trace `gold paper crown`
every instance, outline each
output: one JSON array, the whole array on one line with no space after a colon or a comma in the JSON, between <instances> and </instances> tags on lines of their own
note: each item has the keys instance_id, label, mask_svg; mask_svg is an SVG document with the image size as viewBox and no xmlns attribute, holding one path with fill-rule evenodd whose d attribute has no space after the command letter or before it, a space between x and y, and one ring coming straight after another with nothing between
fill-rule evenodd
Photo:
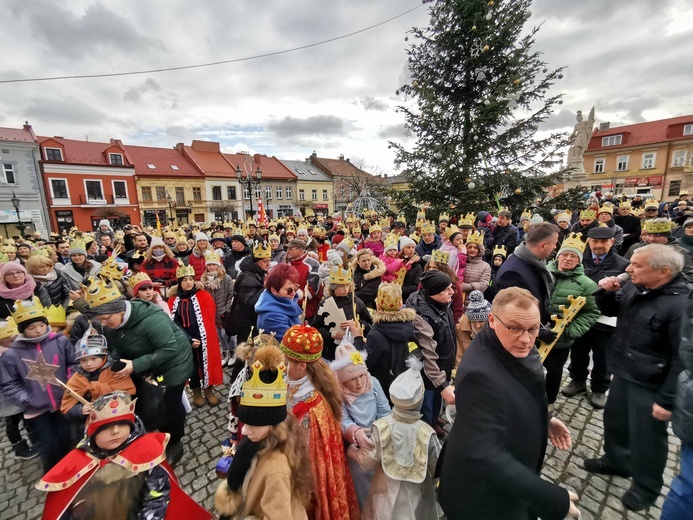
<instances>
[{"instance_id":1,"label":"gold paper crown","mask_svg":"<svg viewBox=\"0 0 693 520\"><path fill-rule=\"evenodd\" d=\"M176 278L179 279L189 276L195 277L195 270L193 266L191 265L185 266L187 265L181 265L177 268L176 273Z\"/></svg>"},{"instance_id":2,"label":"gold paper crown","mask_svg":"<svg viewBox=\"0 0 693 520\"><path fill-rule=\"evenodd\" d=\"M450 219L449 215L445 212L443 212L439 214L438 222L445 221L449 221Z\"/></svg>"},{"instance_id":3,"label":"gold paper crown","mask_svg":"<svg viewBox=\"0 0 693 520\"><path fill-rule=\"evenodd\" d=\"M3 247L3 251L5 254L10 253L16 253L16 248L14 245L8 244Z\"/></svg>"},{"instance_id":4,"label":"gold paper crown","mask_svg":"<svg viewBox=\"0 0 693 520\"><path fill-rule=\"evenodd\" d=\"M640 207L635 210L635 215L639 217L640 216L644 214L644 207Z\"/></svg>"},{"instance_id":5,"label":"gold paper crown","mask_svg":"<svg viewBox=\"0 0 693 520\"><path fill-rule=\"evenodd\" d=\"M221 256L215 252L213 251L207 251L205 254L205 261L208 262L215 262L221 265L222 263Z\"/></svg>"},{"instance_id":6,"label":"gold paper crown","mask_svg":"<svg viewBox=\"0 0 693 520\"><path fill-rule=\"evenodd\" d=\"M643 207L646 209L651 208L657 208L657 210L659 206L657 201L655 199L651 198L646 200Z\"/></svg>"},{"instance_id":7,"label":"gold paper crown","mask_svg":"<svg viewBox=\"0 0 693 520\"><path fill-rule=\"evenodd\" d=\"M10 338L19 334L18 331L17 326L13 318L10 316L3 321L0 321L0 339L5 339Z\"/></svg>"},{"instance_id":8,"label":"gold paper crown","mask_svg":"<svg viewBox=\"0 0 693 520\"><path fill-rule=\"evenodd\" d=\"M276 229L277 225L277 222L274 220L270 220L268 224L268 226L270 229L273 225Z\"/></svg>"},{"instance_id":9,"label":"gold paper crown","mask_svg":"<svg viewBox=\"0 0 693 520\"><path fill-rule=\"evenodd\" d=\"M422 209L417 212L416 218L417 222L419 220L425 220L426 216L425 211L426 210Z\"/></svg>"},{"instance_id":10,"label":"gold paper crown","mask_svg":"<svg viewBox=\"0 0 693 520\"><path fill-rule=\"evenodd\" d=\"M308 230L308 227L304 224L300 224L297 229L297 233L305 231L307 234Z\"/></svg>"},{"instance_id":11,"label":"gold paper crown","mask_svg":"<svg viewBox=\"0 0 693 520\"><path fill-rule=\"evenodd\" d=\"M331 266L330 270L329 279L329 283L332 285L350 285L352 282L352 274L350 269L344 269L340 266Z\"/></svg>"},{"instance_id":12,"label":"gold paper crown","mask_svg":"<svg viewBox=\"0 0 693 520\"><path fill-rule=\"evenodd\" d=\"M41 256L46 258L50 258L50 250L46 247L42 247L40 248L35 249L31 252L30 256Z\"/></svg>"},{"instance_id":13,"label":"gold paper crown","mask_svg":"<svg viewBox=\"0 0 693 520\"><path fill-rule=\"evenodd\" d=\"M526 210L521 213L520 221L521 220L530 220L532 217L532 212L528 210Z\"/></svg>"},{"instance_id":14,"label":"gold paper crown","mask_svg":"<svg viewBox=\"0 0 693 520\"><path fill-rule=\"evenodd\" d=\"M381 310L390 311L398 311L402 306L402 295L401 286L394 282L390 283L384 282L379 285L376 302Z\"/></svg>"},{"instance_id":15,"label":"gold paper crown","mask_svg":"<svg viewBox=\"0 0 693 520\"><path fill-rule=\"evenodd\" d=\"M16 300L15 304L11 312L11 316L17 325L31 319L41 317L46 318L46 310L42 305L37 297L35 295L32 300Z\"/></svg>"},{"instance_id":16,"label":"gold paper crown","mask_svg":"<svg viewBox=\"0 0 693 520\"><path fill-rule=\"evenodd\" d=\"M437 263L443 263L447 264L449 261L450 256L449 253L437 249L432 252L431 259Z\"/></svg>"},{"instance_id":17,"label":"gold paper crown","mask_svg":"<svg viewBox=\"0 0 693 520\"><path fill-rule=\"evenodd\" d=\"M130 420L134 422L135 418L134 413L136 403L136 399L133 400L130 395L122 391L117 391L100 397L95 401L91 412L89 413L87 427L89 432L93 433L97 427L103 424L107 424L121 420Z\"/></svg>"},{"instance_id":18,"label":"gold paper crown","mask_svg":"<svg viewBox=\"0 0 693 520\"><path fill-rule=\"evenodd\" d=\"M451 236L455 233L457 233L461 230L455 225L449 225L445 230L445 238L449 240Z\"/></svg>"},{"instance_id":19,"label":"gold paper crown","mask_svg":"<svg viewBox=\"0 0 693 520\"><path fill-rule=\"evenodd\" d=\"M260 372L266 369L260 361L256 360L251 366L253 370L251 378L242 385L240 405L244 406L259 407L271 407L286 406L286 401L287 385L284 376L285 365L282 361L277 367L277 376L274 382L268 383L263 382L260 377Z\"/></svg>"},{"instance_id":20,"label":"gold paper crown","mask_svg":"<svg viewBox=\"0 0 693 520\"><path fill-rule=\"evenodd\" d=\"M171 238L177 238L176 234L171 230L167 230L163 235L164 239Z\"/></svg>"},{"instance_id":21,"label":"gold paper crown","mask_svg":"<svg viewBox=\"0 0 693 520\"><path fill-rule=\"evenodd\" d=\"M147 281L151 282L151 278L147 273L143 272L137 272L130 277L128 281L130 287L134 289L138 285L143 282Z\"/></svg>"},{"instance_id":22,"label":"gold paper crown","mask_svg":"<svg viewBox=\"0 0 693 520\"><path fill-rule=\"evenodd\" d=\"M606 203L599 208L599 213L605 213L605 212L613 215L614 209L613 205L609 203Z\"/></svg>"},{"instance_id":23,"label":"gold paper crown","mask_svg":"<svg viewBox=\"0 0 693 520\"><path fill-rule=\"evenodd\" d=\"M65 308L61 305L52 305L46 309L46 316L49 322L49 325L57 327L65 327L66 323L66 313Z\"/></svg>"},{"instance_id":24,"label":"gold paper crown","mask_svg":"<svg viewBox=\"0 0 693 520\"><path fill-rule=\"evenodd\" d=\"M266 259L271 258L271 248L268 243L261 242L257 242L253 247L253 252L252 254L254 259Z\"/></svg>"},{"instance_id":25,"label":"gold paper crown","mask_svg":"<svg viewBox=\"0 0 693 520\"><path fill-rule=\"evenodd\" d=\"M376 224L371 225L369 229L370 233L375 232L377 231L382 233L382 228L379 223L374 223Z\"/></svg>"},{"instance_id":26,"label":"gold paper crown","mask_svg":"<svg viewBox=\"0 0 693 520\"><path fill-rule=\"evenodd\" d=\"M77 238L70 243L70 249L77 249L86 250L86 244L85 240L81 238Z\"/></svg>"},{"instance_id":27,"label":"gold paper crown","mask_svg":"<svg viewBox=\"0 0 693 520\"><path fill-rule=\"evenodd\" d=\"M218 239L220 239L225 240L225 236L223 232L219 231L212 233L211 240Z\"/></svg>"},{"instance_id":28,"label":"gold paper crown","mask_svg":"<svg viewBox=\"0 0 693 520\"><path fill-rule=\"evenodd\" d=\"M644 224L645 230L649 233L654 234L667 233L671 231L673 224L671 220L663 218L658 218L656 219L646 220Z\"/></svg>"},{"instance_id":29,"label":"gold paper crown","mask_svg":"<svg viewBox=\"0 0 693 520\"><path fill-rule=\"evenodd\" d=\"M105 276L113 280L121 280L125 273L125 265L117 261L117 257L114 255L109 257L103 262L98 274L102 276Z\"/></svg>"},{"instance_id":30,"label":"gold paper crown","mask_svg":"<svg viewBox=\"0 0 693 520\"><path fill-rule=\"evenodd\" d=\"M322 238L326 236L326 229L320 226L316 226L313 231L313 235L319 238Z\"/></svg>"},{"instance_id":31,"label":"gold paper crown","mask_svg":"<svg viewBox=\"0 0 693 520\"><path fill-rule=\"evenodd\" d=\"M619 203L619 208L626 208L630 209L632 208L631 203L629 200L626 200Z\"/></svg>"},{"instance_id":32,"label":"gold paper crown","mask_svg":"<svg viewBox=\"0 0 693 520\"><path fill-rule=\"evenodd\" d=\"M459 227L473 227L474 223L475 215L471 214L468 214L463 217L460 217L458 224Z\"/></svg>"},{"instance_id":33,"label":"gold paper crown","mask_svg":"<svg viewBox=\"0 0 693 520\"><path fill-rule=\"evenodd\" d=\"M379 222L379 224L381 227L382 228L389 228L390 226L390 220L387 218L381 218Z\"/></svg>"},{"instance_id":34,"label":"gold paper crown","mask_svg":"<svg viewBox=\"0 0 693 520\"><path fill-rule=\"evenodd\" d=\"M391 246L395 246L395 250L396 249L398 248L399 240L399 235L393 233L389 233L386 237L384 242L384 246L386 247Z\"/></svg>"},{"instance_id":35,"label":"gold paper crown","mask_svg":"<svg viewBox=\"0 0 693 520\"><path fill-rule=\"evenodd\" d=\"M0 263L5 263L9 261L9 256L6 252L2 251L1 253L0 251Z\"/></svg>"},{"instance_id":36,"label":"gold paper crown","mask_svg":"<svg viewBox=\"0 0 693 520\"><path fill-rule=\"evenodd\" d=\"M427 221L422 227L422 231L421 229L422 234L426 234L430 233L431 234L435 234L436 230L435 224L433 222Z\"/></svg>"},{"instance_id":37,"label":"gold paper crown","mask_svg":"<svg viewBox=\"0 0 693 520\"><path fill-rule=\"evenodd\" d=\"M348 216L346 219L346 223L348 224L350 223L354 223L358 220L356 218L352 216Z\"/></svg>"},{"instance_id":38,"label":"gold paper crown","mask_svg":"<svg viewBox=\"0 0 693 520\"><path fill-rule=\"evenodd\" d=\"M581 210L579 216L580 219L596 219L597 215L595 211L594 210L584 209L586 210Z\"/></svg>"},{"instance_id":39,"label":"gold paper crown","mask_svg":"<svg viewBox=\"0 0 693 520\"><path fill-rule=\"evenodd\" d=\"M392 281L400 286L402 286L403 285L404 279L406 275L407 271L405 267L402 267L396 271L395 272L395 279Z\"/></svg>"},{"instance_id":40,"label":"gold paper crown","mask_svg":"<svg viewBox=\"0 0 693 520\"><path fill-rule=\"evenodd\" d=\"M84 298L92 309L100 305L116 300L122 296L120 292L111 279L98 276L97 278L89 277L82 286L84 294Z\"/></svg>"},{"instance_id":41,"label":"gold paper crown","mask_svg":"<svg viewBox=\"0 0 693 520\"><path fill-rule=\"evenodd\" d=\"M560 246L559 253L560 255L560 251L566 248L576 249L582 253L584 252L587 243L582 241L582 233L574 233L574 232L567 235Z\"/></svg>"},{"instance_id":42,"label":"gold paper crown","mask_svg":"<svg viewBox=\"0 0 693 520\"><path fill-rule=\"evenodd\" d=\"M420 242L421 238L421 236L417 233L416 232L412 234L408 237L411 239L417 244Z\"/></svg>"},{"instance_id":43,"label":"gold paper crown","mask_svg":"<svg viewBox=\"0 0 693 520\"><path fill-rule=\"evenodd\" d=\"M504 245L500 245L493 248L492 257L499 255L506 259L507 255L507 249Z\"/></svg>"},{"instance_id":44,"label":"gold paper crown","mask_svg":"<svg viewBox=\"0 0 693 520\"><path fill-rule=\"evenodd\" d=\"M351 251L354 246L354 241L351 237L347 236L345 236L345 238L338 245L338 246L342 246L342 245L348 250L346 251Z\"/></svg>"},{"instance_id":45,"label":"gold paper crown","mask_svg":"<svg viewBox=\"0 0 693 520\"><path fill-rule=\"evenodd\" d=\"M466 241L466 244L476 244L480 246L483 244L484 235L482 235L479 231L475 231L471 233L470 233Z\"/></svg>"}]
</instances>

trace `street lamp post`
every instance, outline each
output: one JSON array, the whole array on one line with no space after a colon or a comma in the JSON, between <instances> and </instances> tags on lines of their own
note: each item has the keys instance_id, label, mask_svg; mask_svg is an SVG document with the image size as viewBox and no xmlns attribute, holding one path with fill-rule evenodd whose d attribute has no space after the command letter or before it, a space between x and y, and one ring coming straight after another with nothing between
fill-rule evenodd
<instances>
[{"instance_id":1,"label":"street lamp post","mask_svg":"<svg viewBox=\"0 0 693 520\"><path fill-rule=\"evenodd\" d=\"M21 201L16 195L14 190L12 190L13 197L11 198L11 202L14 207L17 216L18 222L15 227L19 230L20 237L24 237L24 231L28 226L21 222L20 209L20 205Z\"/></svg>"},{"instance_id":2,"label":"street lamp post","mask_svg":"<svg viewBox=\"0 0 693 520\"><path fill-rule=\"evenodd\" d=\"M176 207L176 203L175 203L170 195L170 194L167 190L166 195L166 199L168 204L169 210L169 226L173 225L174 216L173 212L173 208Z\"/></svg>"},{"instance_id":3,"label":"street lamp post","mask_svg":"<svg viewBox=\"0 0 693 520\"><path fill-rule=\"evenodd\" d=\"M248 154L244 160L244 171L242 171L238 165L235 171L237 179L241 187L247 187L249 193L250 203L250 207L249 214L252 220L255 214L255 210L253 208L253 190L260 184L262 172L258 166L255 172L256 182L253 178L253 174L252 169L253 165L253 161L251 156ZM243 176L245 170L245 178Z\"/></svg>"}]
</instances>

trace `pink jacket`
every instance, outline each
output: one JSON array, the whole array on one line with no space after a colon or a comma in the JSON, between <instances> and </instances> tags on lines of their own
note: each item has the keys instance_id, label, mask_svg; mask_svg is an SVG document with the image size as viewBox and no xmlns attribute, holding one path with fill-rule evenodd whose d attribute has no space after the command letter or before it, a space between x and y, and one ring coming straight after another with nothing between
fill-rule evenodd
<instances>
[{"instance_id":1,"label":"pink jacket","mask_svg":"<svg viewBox=\"0 0 693 520\"><path fill-rule=\"evenodd\" d=\"M393 282L396 278L396 274L394 274L404 266L407 271L411 269L411 265L407 263L402 259L390 257L383 253L380 257L384 264L387 271L381 277L382 282Z\"/></svg>"},{"instance_id":2,"label":"pink jacket","mask_svg":"<svg viewBox=\"0 0 693 520\"><path fill-rule=\"evenodd\" d=\"M449 254L449 259L448 264L460 281L464 281L464 275L467 258L466 253L459 252L459 249L448 241L445 241L441 247L440 250Z\"/></svg>"}]
</instances>

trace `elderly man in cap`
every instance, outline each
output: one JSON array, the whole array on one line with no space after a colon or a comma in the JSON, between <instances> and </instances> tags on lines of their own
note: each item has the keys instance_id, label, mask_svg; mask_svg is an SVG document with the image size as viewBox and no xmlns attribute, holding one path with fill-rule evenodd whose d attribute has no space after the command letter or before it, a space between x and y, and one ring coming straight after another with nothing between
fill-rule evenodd
<instances>
[{"instance_id":1,"label":"elderly man in cap","mask_svg":"<svg viewBox=\"0 0 693 520\"><path fill-rule=\"evenodd\" d=\"M606 396L611 380L611 374L608 369L606 353L612 339L616 324L616 317L602 314L587 333L575 340L571 348L569 370L571 382L560 390L563 395L570 397L586 392L590 360L590 351L592 352L591 389L590 403L597 409L603 409L606 403ZM606 226L593 228L588 232L587 247L582 260L585 275L597 283L604 278L617 276L624 273L629 261L617 254L615 246L614 229Z\"/></svg>"}]
</instances>

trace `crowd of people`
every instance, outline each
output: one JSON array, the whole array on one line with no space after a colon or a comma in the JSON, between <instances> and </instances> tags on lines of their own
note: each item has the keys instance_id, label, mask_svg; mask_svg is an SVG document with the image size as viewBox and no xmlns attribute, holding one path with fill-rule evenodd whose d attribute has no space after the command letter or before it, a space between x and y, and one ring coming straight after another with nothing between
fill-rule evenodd
<instances>
[{"instance_id":1,"label":"crowd of people","mask_svg":"<svg viewBox=\"0 0 693 520\"><path fill-rule=\"evenodd\" d=\"M644 510L660 497L668 448L668 421L682 441L682 466L663 507L664 520L688 518L693 506L693 349L691 342L693 263L693 208L684 191L676 202L665 204L596 193L580 209L552 211L550 220L524 210L515 225L508 209L427 220L424 207L410 225L401 217L384 217L373 211L272 220L185 225L178 228L114 228L104 219L93 233L76 229L62 235L7 238L0 253L0 411L16 458L40 458L45 475L36 487L47 492L46 518L114 518L114 511L150 519L170 517L173 506L182 518L212 518L177 485L174 469L185 452L186 415L193 407L218 406L225 373L230 382L228 431L217 431L222 448L214 507L220 518L438 518L436 501L450 519L577 519L579 499L574 492L539 477L548 441L563 451L572 449L570 431L553 411L557 398L585 395L595 409L604 409L604 456L584 461L586 471L633 479L621 502L628 510ZM561 388L564 365L569 362L570 380Z\"/></svg>"}]
</instances>

